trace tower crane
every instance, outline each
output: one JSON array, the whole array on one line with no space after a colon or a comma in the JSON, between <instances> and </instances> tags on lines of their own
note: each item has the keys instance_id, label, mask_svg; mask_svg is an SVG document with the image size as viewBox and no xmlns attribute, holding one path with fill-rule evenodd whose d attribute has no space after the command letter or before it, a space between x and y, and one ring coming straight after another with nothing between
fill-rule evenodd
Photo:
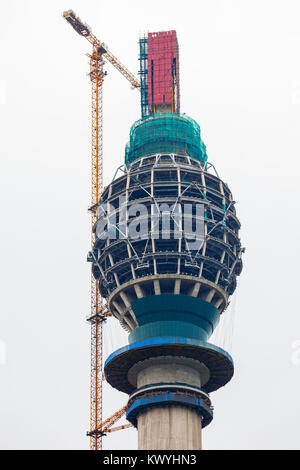
<instances>
[{"instance_id":1,"label":"tower crane","mask_svg":"<svg viewBox=\"0 0 300 470\"><path fill-rule=\"evenodd\" d=\"M104 57L130 82L133 88L140 88L140 82L108 49L106 45L91 32L91 28L78 17L72 10L64 11L62 15L78 34L86 38L92 46L92 53L87 55L90 59L91 101L92 117L91 130L91 204L89 210L91 214L91 251L88 256L88 261L93 261L93 250L94 238L93 227L97 219L97 209L103 188L103 83L106 73L104 69ZM128 427L131 424L110 428L126 411L126 407L120 408L114 415L103 422L102 410L103 372L103 325L107 318L111 315L99 293L98 284L91 272L91 312L88 320L91 326L91 365L90 388L90 431L86 434L90 435L90 450L102 450L102 437L105 433Z\"/></svg>"}]
</instances>

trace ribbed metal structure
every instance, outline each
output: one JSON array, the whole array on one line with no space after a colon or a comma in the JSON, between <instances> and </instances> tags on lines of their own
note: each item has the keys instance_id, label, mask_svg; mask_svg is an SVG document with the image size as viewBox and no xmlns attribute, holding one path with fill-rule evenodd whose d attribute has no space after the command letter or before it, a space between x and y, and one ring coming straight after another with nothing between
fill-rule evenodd
<instances>
[{"instance_id":1,"label":"ribbed metal structure","mask_svg":"<svg viewBox=\"0 0 300 470\"><path fill-rule=\"evenodd\" d=\"M99 280L100 293L108 300L110 311L118 318L125 329L131 331L138 326L133 312L130 306L135 299L156 294L180 294L202 299L214 305L220 313L226 308L229 295L236 289L236 276L241 273L242 263L240 258L241 248L238 232L240 226L230 190L207 164L202 165L199 161L190 157L171 154L159 154L139 159L129 166L125 175L117 179L104 190L101 203L107 203L107 211L103 212L102 218L107 219L107 212L113 222L110 227L112 238L107 237L107 225L103 221L104 233L97 233L95 248L99 261L93 265L94 276ZM188 237L176 238L171 237L177 229L175 216L170 218L170 228L171 238L164 240L162 230L162 218L156 206L163 203L176 207L179 213L183 213L183 205L188 204L192 206L191 212L192 226L195 222L196 212L192 210L199 201L204 207L204 238L202 248L196 253L190 251ZM129 239L126 235L125 226L134 220L130 215L130 207L140 202L148 209L148 214L143 222L147 227L146 237L136 240ZM102 204L99 211L101 220Z\"/></svg>"}]
</instances>

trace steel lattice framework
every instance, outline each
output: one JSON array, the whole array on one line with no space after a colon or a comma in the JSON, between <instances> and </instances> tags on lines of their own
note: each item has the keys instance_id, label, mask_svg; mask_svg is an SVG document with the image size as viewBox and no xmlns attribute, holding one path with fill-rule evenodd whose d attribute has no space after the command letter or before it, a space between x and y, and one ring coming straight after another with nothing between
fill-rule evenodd
<instances>
[{"instance_id":1,"label":"steel lattice framework","mask_svg":"<svg viewBox=\"0 0 300 470\"><path fill-rule=\"evenodd\" d=\"M107 46L91 33L90 27L81 21L71 9L63 13L63 17L70 23L77 33L85 37L93 47L92 55L87 54L90 59L91 103L91 185L91 256L93 256L93 247L95 240L93 229L97 219L97 209L103 189L103 84L105 73L103 56L130 82L133 88L140 88L140 83L134 76L112 53L107 50ZM90 386L90 431L86 434L90 435L90 450L102 450L102 437L106 433L132 426L127 424L114 428L110 427L125 414L126 407L121 408L114 415L103 422L102 401L103 382L104 378L103 371L103 325L106 319L111 315L103 301L99 292L98 283L91 272L91 313L88 319L91 325L91 363Z\"/></svg>"}]
</instances>

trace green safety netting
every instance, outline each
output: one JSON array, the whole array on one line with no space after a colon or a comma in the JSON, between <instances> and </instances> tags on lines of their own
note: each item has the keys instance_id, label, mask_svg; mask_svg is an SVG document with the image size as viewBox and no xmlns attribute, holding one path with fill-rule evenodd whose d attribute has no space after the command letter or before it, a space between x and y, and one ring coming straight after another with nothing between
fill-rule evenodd
<instances>
[{"instance_id":1,"label":"green safety netting","mask_svg":"<svg viewBox=\"0 0 300 470\"><path fill-rule=\"evenodd\" d=\"M196 121L183 114L169 113L157 113L146 117L135 122L131 128L130 133L130 140L125 149L125 162L127 165L139 157L155 153L176 153L193 157L203 162L207 162L206 148L201 139L200 132L200 128Z\"/></svg>"}]
</instances>

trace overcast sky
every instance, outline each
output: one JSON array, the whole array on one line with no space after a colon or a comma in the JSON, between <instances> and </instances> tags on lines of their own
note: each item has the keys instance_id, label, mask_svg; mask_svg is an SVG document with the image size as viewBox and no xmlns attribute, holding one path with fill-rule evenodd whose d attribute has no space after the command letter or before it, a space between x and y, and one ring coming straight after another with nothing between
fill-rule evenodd
<instances>
[{"instance_id":1,"label":"overcast sky","mask_svg":"<svg viewBox=\"0 0 300 470\"><path fill-rule=\"evenodd\" d=\"M298 0L208 0L120 1L72 0L66 1L2 0L0 38L0 138L1 246L0 391L0 447L6 449L87 449L89 445L85 432L89 427L89 375L90 331L84 320L90 309L89 265L85 261L90 244L90 221L87 211L90 195L90 84L87 76L89 43L72 29L61 16L63 10L71 8L92 27L93 31L134 74L138 72L138 38L143 32L176 29L180 47L181 110L199 122L209 158L233 193L242 227L241 238L247 249L237 292L218 335L219 342L228 346L235 362L235 376L227 386L211 395L215 410L214 422L203 431L204 449L299 449L300 322L299 296L300 42L299 18L300 6ZM104 85L104 160L105 184L110 183L116 168L124 162L124 150L131 124L140 116L139 95L111 65L107 64L108 75ZM134 449L137 445L136 430L116 432L104 439L104 449ZM114 319L106 327L105 355L126 343L126 336ZM126 404L126 396L106 387L104 401L104 417Z\"/></svg>"}]
</instances>

